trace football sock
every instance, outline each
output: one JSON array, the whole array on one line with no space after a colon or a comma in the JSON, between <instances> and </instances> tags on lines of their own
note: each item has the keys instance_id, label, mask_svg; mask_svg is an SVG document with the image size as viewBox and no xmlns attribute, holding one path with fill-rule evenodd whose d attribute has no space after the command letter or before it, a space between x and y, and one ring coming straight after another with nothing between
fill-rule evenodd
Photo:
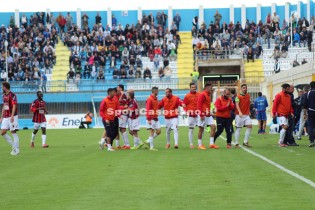
<instances>
[{"instance_id":1,"label":"football sock","mask_svg":"<svg viewBox=\"0 0 315 210\"><path fill-rule=\"evenodd\" d=\"M198 139L198 146L202 146L202 139Z\"/></svg>"},{"instance_id":2,"label":"football sock","mask_svg":"<svg viewBox=\"0 0 315 210\"><path fill-rule=\"evenodd\" d=\"M190 145L193 145L193 129L189 129L189 141Z\"/></svg>"},{"instance_id":3,"label":"football sock","mask_svg":"<svg viewBox=\"0 0 315 210\"><path fill-rule=\"evenodd\" d=\"M103 145L105 144L105 138L101 138L101 140L100 144Z\"/></svg>"},{"instance_id":4,"label":"football sock","mask_svg":"<svg viewBox=\"0 0 315 210\"><path fill-rule=\"evenodd\" d=\"M153 139L154 138L150 136L148 140L148 141L150 145L150 149L153 148L154 148Z\"/></svg>"},{"instance_id":5,"label":"football sock","mask_svg":"<svg viewBox=\"0 0 315 210\"><path fill-rule=\"evenodd\" d=\"M140 141L138 137L134 137L134 145L135 147L139 146L139 141Z\"/></svg>"},{"instance_id":6,"label":"football sock","mask_svg":"<svg viewBox=\"0 0 315 210\"><path fill-rule=\"evenodd\" d=\"M248 143L248 141L252 128L247 128L245 134L244 143Z\"/></svg>"},{"instance_id":7,"label":"football sock","mask_svg":"<svg viewBox=\"0 0 315 210\"><path fill-rule=\"evenodd\" d=\"M170 136L171 132L170 129L167 129L166 134L167 144L170 144Z\"/></svg>"},{"instance_id":8,"label":"football sock","mask_svg":"<svg viewBox=\"0 0 315 210\"><path fill-rule=\"evenodd\" d=\"M107 145L109 151L112 147L111 144L107 144Z\"/></svg>"},{"instance_id":9,"label":"football sock","mask_svg":"<svg viewBox=\"0 0 315 210\"><path fill-rule=\"evenodd\" d=\"M14 148L19 149L19 138L17 134L15 133L12 134L14 141Z\"/></svg>"},{"instance_id":10,"label":"football sock","mask_svg":"<svg viewBox=\"0 0 315 210\"><path fill-rule=\"evenodd\" d=\"M32 134L31 142L35 142L34 141L36 134L32 133Z\"/></svg>"},{"instance_id":11,"label":"football sock","mask_svg":"<svg viewBox=\"0 0 315 210\"><path fill-rule=\"evenodd\" d=\"M176 127L174 130L174 135L175 145L178 145L178 141L179 135L178 134L178 130Z\"/></svg>"},{"instance_id":12,"label":"football sock","mask_svg":"<svg viewBox=\"0 0 315 210\"><path fill-rule=\"evenodd\" d=\"M130 146L129 142L128 133L125 131L126 132L122 133L124 141L124 145L129 146Z\"/></svg>"},{"instance_id":13,"label":"football sock","mask_svg":"<svg viewBox=\"0 0 315 210\"><path fill-rule=\"evenodd\" d=\"M214 137L210 137L210 145L214 144Z\"/></svg>"},{"instance_id":14,"label":"football sock","mask_svg":"<svg viewBox=\"0 0 315 210\"><path fill-rule=\"evenodd\" d=\"M42 145L46 144L46 135L42 135Z\"/></svg>"},{"instance_id":15,"label":"football sock","mask_svg":"<svg viewBox=\"0 0 315 210\"><path fill-rule=\"evenodd\" d=\"M279 144L283 144L284 136L285 138L286 130L285 129L281 129L280 134Z\"/></svg>"},{"instance_id":16,"label":"football sock","mask_svg":"<svg viewBox=\"0 0 315 210\"><path fill-rule=\"evenodd\" d=\"M157 136L156 131L153 136L153 138L156 138L158 135Z\"/></svg>"},{"instance_id":17,"label":"football sock","mask_svg":"<svg viewBox=\"0 0 315 210\"><path fill-rule=\"evenodd\" d=\"M116 147L120 146L119 140L116 139L115 141L116 143Z\"/></svg>"},{"instance_id":18,"label":"football sock","mask_svg":"<svg viewBox=\"0 0 315 210\"><path fill-rule=\"evenodd\" d=\"M3 136L9 144L13 147L14 147L14 142L13 142L11 137L7 134L3 135Z\"/></svg>"},{"instance_id":19,"label":"football sock","mask_svg":"<svg viewBox=\"0 0 315 210\"><path fill-rule=\"evenodd\" d=\"M239 144L239 140L241 128L236 128L235 133L235 144Z\"/></svg>"}]
</instances>

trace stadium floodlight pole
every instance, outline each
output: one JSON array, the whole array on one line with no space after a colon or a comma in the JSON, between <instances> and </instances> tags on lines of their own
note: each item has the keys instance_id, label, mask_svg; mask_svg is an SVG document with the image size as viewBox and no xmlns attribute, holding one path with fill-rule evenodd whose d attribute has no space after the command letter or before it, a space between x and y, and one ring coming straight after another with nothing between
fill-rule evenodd
<instances>
[{"instance_id":1,"label":"stadium floodlight pole","mask_svg":"<svg viewBox=\"0 0 315 210\"><path fill-rule=\"evenodd\" d=\"M5 47L6 59L6 80L8 83L8 59L7 56L8 58L7 54L8 42L6 39L4 43Z\"/></svg>"}]
</instances>

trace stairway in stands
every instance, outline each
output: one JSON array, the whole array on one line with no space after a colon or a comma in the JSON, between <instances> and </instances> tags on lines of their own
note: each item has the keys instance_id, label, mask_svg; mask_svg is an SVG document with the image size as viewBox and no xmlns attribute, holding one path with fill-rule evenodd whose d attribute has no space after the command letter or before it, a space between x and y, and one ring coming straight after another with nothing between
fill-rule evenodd
<instances>
[{"instance_id":1,"label":"stairway in stands","mask_svg":"<svg viewBox=\"0 0 315 210\"><path fill-rule=\"evenodd\" d=\"M261 59L258 59L253 62L252 61L248 62L245 59L244 62L244 73L245 78L251 78L249 79L254 80L260 82L264 80L264 76L263 64Z\"/></svg>"},{"instance_id":2,"label":"stairway in stands","mask_svg":"<svg viewBox=\"0 0 315 210\"><path fill-rule=\"evenodd\" d=\"M181 43L178 48L178 56L177 61L178 73L178 78L185 78L190 77L190 75L193 71L194 60L193 58L192 39L191 32L180 32Z\"/></svg>"},{"instance_id":3,"label":"stairway in stands","mask_svg":"<svg viewBox=\"0 0 315 210\"><path fill-rule=\"evenodd\" d=\"M53 68L52 75L53 87L52 87L54 91L78 91L77 85L72 81L69 82L71 83L67 83L66 86L62 85L58 85L58 83L67 79L66 77L67 73L69 70L69 58L70 52L66 46L64 46L64 44L59 38L59 41L55 49L56 60L56 64ZM55 82L58 81L60 81L59 82Z\"/></svg>"}]
</instances>

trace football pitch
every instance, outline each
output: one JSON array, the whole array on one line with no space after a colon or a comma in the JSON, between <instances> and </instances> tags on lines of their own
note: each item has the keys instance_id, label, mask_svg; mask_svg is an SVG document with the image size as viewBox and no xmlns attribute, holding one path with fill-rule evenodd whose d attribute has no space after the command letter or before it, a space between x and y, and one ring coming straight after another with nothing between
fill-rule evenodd
<instances>
[{"instance_id":1,"label":"football pitch","mask_svg":"<svg viewBox=\"0 0 315 210\"><path fill-rule=\"evenodd\" d=\"M253 147L249 151L234 148L226 150L224 138L218 138L217 143L221 148L216 150L212 149L201 150L189 148L187 127L180 127L179 132L179 149L164 149L166 140L164 129L160 136L154 140L158 151L150 151L146 149L110 152L99 150L98 145L103 129L47 130L47 143L51 146L46 149L40 148L41 142L40 135L37 135L34 149L29 148L31 130L19 131L21 155L15 156L10 155L10 147L3 138L0 144L0 209L174 209L302 209L315 209L315 176L314 159L315 149L307 147L309 142L307 136L297 142L301 146L281 148L277 146L278 135L257 135L257 130L253 129L250 140ZM143 141L149 136L147 130L141 130L140 136ZM274 165L274 163L294 173L290 175ZM204 136L204 144L208 146L209 142L209 133ZM195 129L195 146L197 146L197 130ZM246 130L242 129L241 141ZM133 146L133 138L128 138ZM261 158L267 159L273 162L267 162ZM303 178L296 178L295 174L299 175ZM173 135L170 143L173 145Z\"/></svg>"}]
</instances>

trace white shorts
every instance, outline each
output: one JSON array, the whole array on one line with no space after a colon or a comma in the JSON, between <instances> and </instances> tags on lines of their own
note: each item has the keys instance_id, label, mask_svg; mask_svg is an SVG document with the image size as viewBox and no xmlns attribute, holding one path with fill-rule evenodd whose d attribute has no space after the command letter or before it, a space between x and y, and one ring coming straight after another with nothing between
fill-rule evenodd
<instances>
[{"instance_id":1,"label":"white shorts","mask_svg":"<svg viewBox=\"0 0 315 210\"><path fill-rule=\"evenodd\" d=\"M34 129L37 130L40 128L46 128L46 122L41 122L43 123L34 123Z\"/></svg>"},{"instance_id":2,"label":"white shorts","mask_svg":"<svg viewBox=\"0 0 315 210\"><path fill-rule=\"evenodd\" d=\"M140 120L139 118L135 119L133 119L129 118L128 121L128 127L130 131L139 131L140 129Z\"/></svg>"},{"instance_id":3,"label":"white shorts","mask_svg":"<svg viewBox=\"0 0 315 210\"><path fill-rule=\"evenodd\" d=\"M288 125L288 118L287 118L283 116L279 117L277 117L278 123L280 126L284 125Z\"/></svg>"},{"instance_id":4,"label":"white shorts","mask_svg":"<svg viewBox=\"0 0 315 210\"><path fill-rule=\"evenodd\" d=\"M177 128L179 123L179 121L177 117L176 118L166 119L165 118L165 123L166 129L171 129L173 130Z\"/></svg>"},{"instance_id":5,"label":"white shorts","mask_svg":"<svg viewBox=\"0 0 315 210\"><path fill-rule=\"evenodd\" d=\"M193 128L197 125L198 119L198 117L188 117L188 126L189 128Z\"/></svg>"},{"instance_id":6,"label":"white shorts","mask_svg":"<svg viewBox=\"0 0 315 210\"><path fill-rule=\"evenodd\" d=\"M12 124L10 121L10 117L6 118L3 118L1 126L2 131L3 130L11 130L9 131L19 130L18 118L17 114L15 117L14 115L14 120Z\"/></svg>"},{"instance_id":7,"label":"white shorts","mask_svg":"<svg viewBox=\"0 0 315 210\"><path fill-rule=\"evenodd\" d=\"M119 128L126 128L127 126L128 120L128 116L124 115L122 115L118 118L119 120Z\"/></svg>"},{"instance_id":8,"label":"white shorts","mask_svg":"<svg viewBox=\"0 0 315 210\"><path fill-rule=\"evenodd\" d=\"M147 119L146 124L147 129L153 129L154 130L161 129L161 126L159 121L157 121L151 120L151 126L148 122L148 121Z\"/></svg>"},{"instance_id":9,"label":"white shorts","mask_svg":"<svg viewBox=\"0 0 315 210\"><path fill-rule=\"evenodd\" d=\"M235 125L237 128L241 128L245 126L252 125L252 121L249 116L250 115L243 115L243 116L241 119L238 114L237 116L236 114L235 119Z\"/></svg>"},{"instance_id":10,"label":"white shorts","mask_svg":"<svg viewBox=\"0 0 315 210\"><path fill-rule=\"evenodd\" d=\"M210 125L215 125L214 120L212 116L208 117L204 117L204 120L201 120L200 116L198 116L198 120L197 125L200 127L204 127L204 128Z\"/></svg>"}]
</instances>

